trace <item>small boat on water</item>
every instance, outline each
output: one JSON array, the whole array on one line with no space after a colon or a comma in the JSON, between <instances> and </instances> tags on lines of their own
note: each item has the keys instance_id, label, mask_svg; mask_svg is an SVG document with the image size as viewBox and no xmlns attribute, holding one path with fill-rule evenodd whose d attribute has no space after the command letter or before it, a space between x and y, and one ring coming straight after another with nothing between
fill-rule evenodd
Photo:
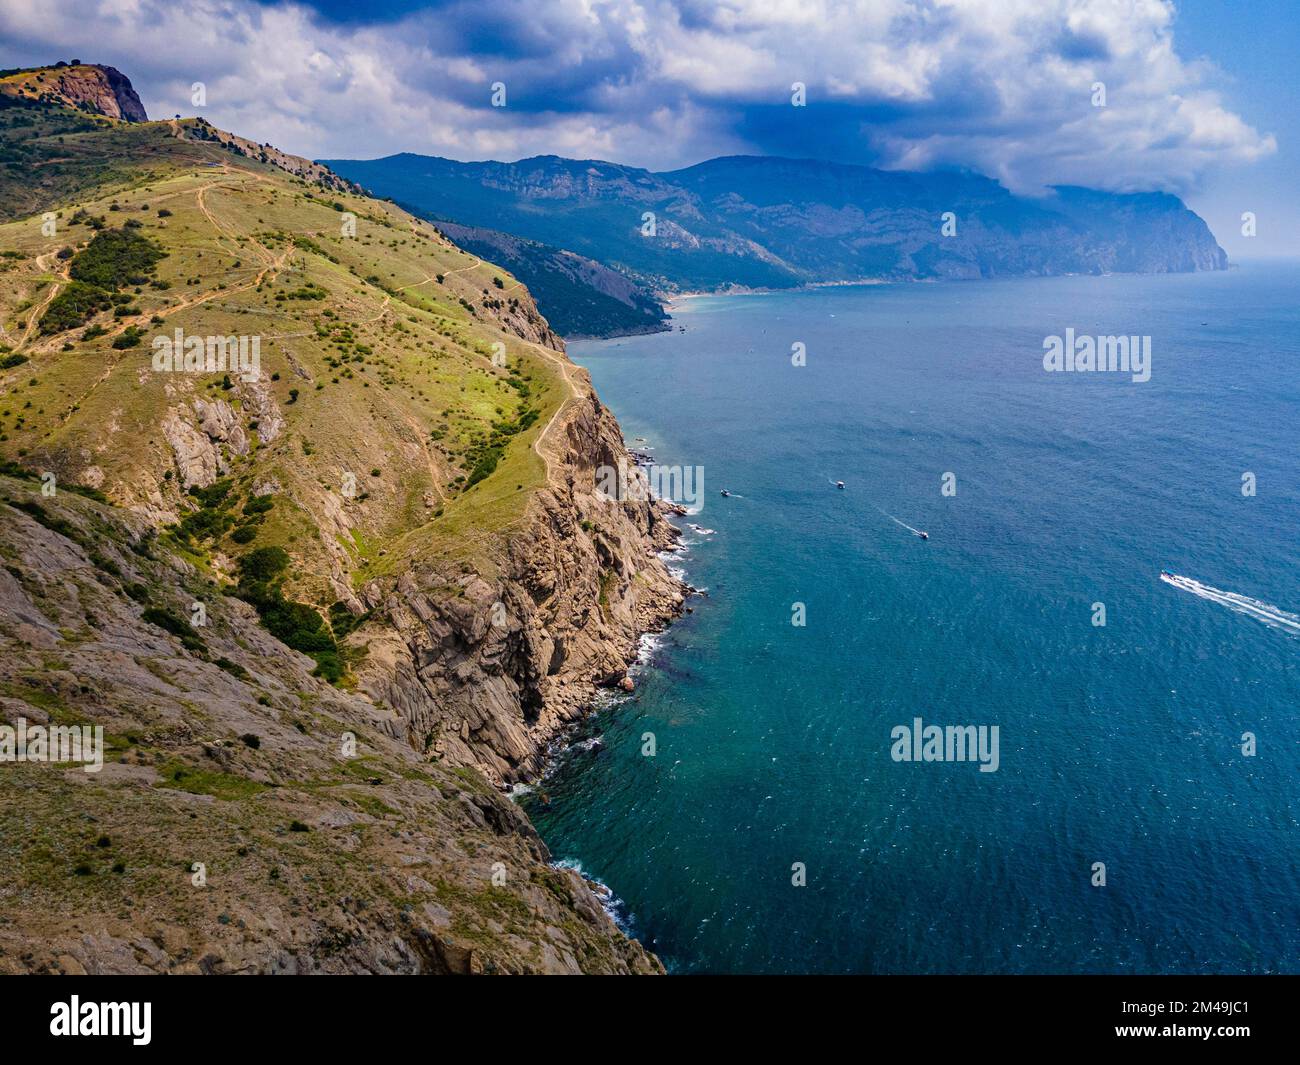
<instances>
[{"instance_id":1,"label":"small boat on water","mask_svg":"<svg viewBox=\"0 0 1300 1065\"><path fill-rule=\"evenodd\" d=\"M842 481L835 481L836 488L841 490L845 488L845 483Z\"/></svg>"},{"instance_id":2,"label":"small boat on water","mask_svg":"<svg viewBox=\"0 0 1300 1065\"><path fill-rule=\"evenodd\" d=\"M928 533L924 531L920 531L918 534L919 538L924 540L928 540Z\"/></svg>"},{"instance_id":3,"label":"small boat on water","mask_svg":"<svg viewBox=\"0 0 1300 1065\"><path fill-rule=\"evenodd\" d=\"M726 497L730 497L731 493L726 489L722 489L720 492L721 496Z\"/></svg>"}]
</instances>

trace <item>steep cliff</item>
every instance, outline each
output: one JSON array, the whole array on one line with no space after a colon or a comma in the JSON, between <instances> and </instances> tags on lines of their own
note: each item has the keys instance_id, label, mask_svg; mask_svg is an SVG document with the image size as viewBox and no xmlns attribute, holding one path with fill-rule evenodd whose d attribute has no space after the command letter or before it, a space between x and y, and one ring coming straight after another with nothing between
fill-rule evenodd
<instances>
[{"instance_id":1,"label":"steep cliff","mask_svg":"<svg viewBox=\"0 0 1300 1065\"><path fill-rule=\"evenodd\" d=\"M385 624L367 630L369 654L361 672L363 688L395 711L394 733L454 764L476 764L498 783L526 779L541 767L545 746L563 726L584 714L598 687L621 680L636 655L638 635L660 628L681 609L684 588L665 570L656 553L671 548L678 533L653 501L609 501L595 489L596 470L631 465L615 422L590 389L585 373L571 370L581 396L559 414L547 486L537 493L496 563L492 577L421 565L417 560L392 584L370 583L362 595Z\"/></svg>"},{"instance_id":2,"label":"steep cliff","mask_svg":"<svg viewBox=\"0 0 1300 1065\"><path fill-rule=\"evenodd\" d=\"M102 65L61 63L56 66L16 72L0 78L0 95L15 97L52 104L62 104L79 110L129 122L147 122L146 112L129 79L114 67Z\"/></svg>"},{"instance_id":3,"label":"steep cliff","mask_svg":"<svg viewBox=\"0 0 1300 1065\"><path fill-rule=\"evenodd\" d=\"M80 766L5 761L0 774L0 972L181 973L365 972L385 973L658 972L658 961L621 935L580 876L550 865L546 848L519 810L471 772L437 765L387 736L389 717L367 698L337 689L312 675L312 659L283 647L259 625L255 612L158 540L150 523L66 490L49 497L31 480L0 476L0 723L14 729L92 724L106 733L106 765L90 774Z\"/></svg>"},{"instance_id":4,"label":"steep cliff","mask_svg":"<svg viewBox=\"0 0 1300 1065\"><path fill-rule=\"evenodd\" d=\"M538 771L546 744L588 705L597 686L621 680L643 630L667 623L684 595L658 556L676 535L654 502L607 498L596 490L600 469L630 464L617 426L517 278L454 245L432 227L322 171L195 121L128 124L83 116L49 101L0 112L0 135L20 138L25 157L72 159L49 186L17 189L0 174L0 202L56 215L53 231L27 216L0 225L0 390L14 398L0 415L0 453L10 474L2 542L12 580L0 588L0 674L9 718L55 714L105 726L115 739L103 777L47 766L5 766L0 781L29 793L23 830L48 841L0 867L0 894L36 893L48 903L42 922L2 926L0 963L12 968L303 969L386 971L655 971L658 963L618 933L578 877L549 868L544 846L497 788ZM55 825L64 807L111 841L102 848ZM188 877L195 861L222 872L196 895ZM78 935L79 903L91 906L90 939ZM363 753L340 753L343 733L355 735ZM124 873L106 860L127 842Z\"/></svg>"}]
</instances>

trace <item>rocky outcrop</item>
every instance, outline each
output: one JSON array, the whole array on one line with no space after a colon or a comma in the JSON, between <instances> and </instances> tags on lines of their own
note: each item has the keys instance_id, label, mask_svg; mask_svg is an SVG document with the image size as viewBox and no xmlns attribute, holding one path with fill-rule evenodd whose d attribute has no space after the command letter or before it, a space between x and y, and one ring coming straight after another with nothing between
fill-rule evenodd
<instances>
[{"instance_id":1,"label":"rocky outcrop","mask_svg":"<svg viewBox=\"0 0 1300 1065\"><path fill-rule=\"evenodd\" d=\"M225 445L232 454L241 456L248 454L249 442L240 417L236 413L229 403L223 400L207 401L196 399L193 404L198 418L199 427L214 444L219 442Z\"/></svg>"},{"instance_id":2,"label":"rocky outcrop","mask_svg":"<svg viewBox=\"0 0 1300 1065\"><path fill-rule=\"evenodd\" d=\"M173 453L182 488L210 486L225 466L219 449L209 437L189 423L176 409L168 411L161 423L162 433Z\"/></svg>"},{"instance_id":3,"label":"rocky outcrop","mask_svg":"<svg viewBox=\"0 0 1300 1065\"><path fill-rule=\"evenodd\" d=\"M361 673L363 690L397 713L390 723L392 734L452 765L474 765L499 784L526 779L541 769L547 746L563 728L587 712L599 687L618 684L637 655L639 635L662 628L682 607L686 588L669 573L659 553L672 548L678 535L659 504L647 499L608 500L595 488L598 470L632 466L614 418L589 389L585 399L567 408L549 487L537 493L493 580L476 573L447 573L431 567L406 572L387 589L376 582L365 589L366 604L381 621L358 637L369 650Z\"/></svg>"},{"instance_id":4,"label":"rocky outcrop","mask_svg":"<svg viewBox=\"0 0 1300 1065\"><path fill-rule=\"evenodd\" d=\"M168 411L161 424L163 437L171 449L182 488L207 487L228 471L230 458L249 455L251 444L244 416L225 400L195 398L192 404L193 415L184 407L174 407ZM253 383L241 382L240 395L263 444L274 441L284 429L284 415L263 381ZM80 480L88 483L84 474Z\"/></svg>"},{"instance_id":5,"label":"rocky outcrop","mask_svg":"<svg viewBox=\"0 0 1300 1065\"><path fill-rule=\"evenodd\" d=\"M6 80L4 91L59 103L124 121L133 122L148 121L145 109L127 77L112 66L63 63L52 67L26 72Z\"/></svg>"},{"instance_id":6,"label":"rocky outcrop","mask_svg":"<svg viewBox=\"0 0 1300 1065\"><path fill-rule=\"evenodd\" d=\"M270 389L264 374L254 381L240 381L239 390L246 409L256 423L256 429L260 443L269 444L278 439L285 427L285 420L281 409Z\"/></svg>"},{"instance_id":7,"label":"rocky outcrop","mask_svg":"<svg viewBox=\"0 0 1300 1065\"><path fill-rule=\"evenodd\" d=\"M390 737L394 712L314 678L309 659L276 643L242 602L217 594L188 564L153 542L146 522L72 493L43 497L38 482L0 477L0 692L0 725L99 725L108 748L101 771L37 761L0 763L0 899L23 919L0 921L0 973L657 973L660 963L618 930L582 877L552 865L546 848L519 809L468 772L442 767Z\"/></svg>"},{"instance_id":8,"label":"rocky outcrop","mask_svg":"<svg viewBox=\"0 0 1300 1065\"><path fill-rule=\"evenodd\" d=\"M143 105L127 77L112 66L103 66L98 68L102 72L112 99L111 105L106 95L100 94L96 101L106 115L132 122L143 122L148 120ZM115 107L116 115L112 114Z\"/></svg>"}]
</instances>

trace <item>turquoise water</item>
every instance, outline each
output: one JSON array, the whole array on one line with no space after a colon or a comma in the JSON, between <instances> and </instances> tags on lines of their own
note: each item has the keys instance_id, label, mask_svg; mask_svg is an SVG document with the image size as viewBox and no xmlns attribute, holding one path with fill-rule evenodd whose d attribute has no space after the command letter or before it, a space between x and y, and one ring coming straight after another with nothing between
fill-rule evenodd
<instances>
[{"instance_id":1,"label":"turquoise water","mask_svg":"<svg viewBox=\"0 0 1300 1065\"><path fill-rule=\"evenodd\" d=\"M1300 265L1273 263L1218 274L891 285L688 301L675 316L686 332L571 345L630 438L646 436L659 463L703 466L706 502L680 566L709 595L661 638L634 696L591 719L604 747L574 747L544 784L551 803L523 800L551 849L612 888L628 926L676 972L1300 972L1300 635L1288 617L1300 613ZM1153 377L1044 373L1043 338L1072 326L1078 334L1150 334ZM999 726L1000 768L985 774L973 763L894 762L890 731L919 717L927 724ZM1162 569L1290 613L1245 611L1158 579ZM807 366L790 365L792 343L806 345ZM1256 474L1257 496L1242 496L1243 472ZM791 625L793 603L806 604L807 626ZM1095 862L1106 864L1106 887L1091 886ZM940 494L944 473L956 474L956 496ZM795 862L806 865L807 886L791 885ZM1257 755L1242 755L1244 732L1257 736ZM658 753L642 756L643 733L654 733ZM1095 602L1106 604L1106 626L1092 625ZM924 543L889 516L931 535Z\"/></svg>"}]
</instances>

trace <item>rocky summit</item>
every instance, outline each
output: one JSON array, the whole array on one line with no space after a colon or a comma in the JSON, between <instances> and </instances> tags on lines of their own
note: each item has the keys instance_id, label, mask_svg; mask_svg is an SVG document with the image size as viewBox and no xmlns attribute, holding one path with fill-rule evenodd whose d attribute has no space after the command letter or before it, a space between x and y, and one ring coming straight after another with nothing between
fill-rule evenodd
<instances>
[{"instance_id":1,"label":"rocky summit","mask_svg":"<svg viewBox=\"0 0 1300 1065\"><path fill-rule=\"evenodd\" d=\"M84 64L74 59L71 63L60 62L51 67L12 71L0 71L0 93L15 100L34 100L42 103L67 106L90 113L131 122L147 122L147 114L128 78L113 66Z\"/></svg>"}]
</instances>

